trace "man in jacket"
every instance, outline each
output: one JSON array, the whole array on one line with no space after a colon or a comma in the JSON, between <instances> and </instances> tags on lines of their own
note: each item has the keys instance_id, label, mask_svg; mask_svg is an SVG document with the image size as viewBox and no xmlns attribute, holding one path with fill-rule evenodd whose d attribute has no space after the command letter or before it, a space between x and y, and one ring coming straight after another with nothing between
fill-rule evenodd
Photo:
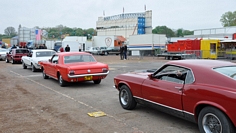
<instances>
[{"instance_id":1,"label":"man in jacket","mask_svg":"<svg viewBox=\"0 0 236 133\"><path fill-rule=\"evenodd\" d=\"M65 52L70 52L70 48L68 44L65 49Z\"/></svg>"}]
</instances>

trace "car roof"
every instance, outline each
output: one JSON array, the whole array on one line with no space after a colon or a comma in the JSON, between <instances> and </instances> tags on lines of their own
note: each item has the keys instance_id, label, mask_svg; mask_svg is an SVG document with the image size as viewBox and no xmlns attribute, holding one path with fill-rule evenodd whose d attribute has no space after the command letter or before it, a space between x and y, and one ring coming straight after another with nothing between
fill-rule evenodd
<instances>
[{"instance_id":1,"label":"car roof","mask_svg":"<svg viewBox=\"0 0 236 133\"><path fill-rule=\"evenodd\" d=\"M189 59L191 60L186 60L170 61L166 63L169 64L183 66L190 68L196 68L194 67L205 69L211 69L216 67L231 66L236 66L236 64L228 61L218 60L201 59L200 59Z\"/></svg>"},{"instance_id":2,"label":"car roof","mask_svg":"<svg viewBox=\"0 0 236 133\"><path fill-rule=\"evenodd\" d=\"M57 55L65 56L76 55L74 54L79 55L77 54L84 55L92 55L90 53L84 52L59 52L61 53L57 53Z\"/></svg>"},{"instance_id":3,"label":"car roof","mask_svg":"<svg viewBox=\"0 0 236 133\"><path fill-rule=\"evenodd\" d=\"M38 49L36 50L30 50L33 51L37 52L44 51L52 51L56 52L54 50L46 49Z\"/></svg>"}]
</instances>

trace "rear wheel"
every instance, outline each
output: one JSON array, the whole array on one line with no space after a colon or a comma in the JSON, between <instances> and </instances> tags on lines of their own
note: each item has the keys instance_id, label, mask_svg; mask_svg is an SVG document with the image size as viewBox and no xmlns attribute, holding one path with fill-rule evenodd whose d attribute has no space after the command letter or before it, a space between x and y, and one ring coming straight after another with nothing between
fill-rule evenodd
<instances>
[{"instance_id":1,"label":"rear wheel","mask_svg":"<svg viewBox=\"0 0 236 133\"><path fill-rule=\"evenodd\" d=\"M137 103L134 98L129 88L125 85L124 85L122 86L121 87L119 93L119 100L121 105L124 109L131 110L135 108L137 104Z\"/></svg>"},{"instance_id":2,"label":"rear wheel","mask_svg":"<svg viewBox=\"0 0 236 133\"><path fill-rule=\"evenodd\" d=\"M66 80L65 82L60 74L58 76L59 85L62 87L66 86Z\"/></svg>"},{"instance_id":3,"label":"rear wheel","mask_svg":"<svg viewBox=\"0 0 236 133\"><path fill-rule=\"evenodd\" d=\"M198 118L198 123L199 129L201 133L205 132L206 133L235 133L233 124L232 123L229 119L224 113L217 109L213 107L206 107L201 110L201 111Z\"/></svg>"},{"instance_id":4,"label":"rear wheel","mask_svg":"<svg viewBox=\"0 0 236 133\"><path fill-rule=\"evenodd\" d=\"M31 65L32 72L35 72L36 70L35 66L32 64Z\"/></svg>"},{"instance_id":5,"label":"rear wheel","mask_svg":"<svg viewBox=\"0 0 236 133\"><path fill-rule=\"evenodd\" d=\"M44 69L43 68L42 74L44 79L48 79L50 77L48 76L47 76Z\"/></svg>"},{"instance_id":6,"label":"rear wheel","mask_svg":"<svg viewBox=\"0 0 236 133\"><path fill-rule=\"evenodd\" d=\"M92 81L95 83L93 84L100 84L101 83L101 79L97 80Z\"/></svg>"}]
</instances>

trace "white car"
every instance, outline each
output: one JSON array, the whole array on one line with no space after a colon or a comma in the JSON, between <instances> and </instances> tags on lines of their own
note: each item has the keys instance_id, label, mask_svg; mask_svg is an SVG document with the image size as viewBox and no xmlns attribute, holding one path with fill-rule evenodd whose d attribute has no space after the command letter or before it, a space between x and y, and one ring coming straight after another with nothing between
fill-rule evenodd
<instances>
[{"instance_id":1,"label":"white car","mask_svg":"<svg viewBox=\"0 0 236 133\"><path fill-rule=\"evenodd\" d=\"M91 47L85 52L89 52L88 53L97 55L99 51L99 48L97 47Z\"/></svg>"},{"instance_id":2,"label":"white car","mask_svg":"<svg viewBox=\"0 0 236 133\"><path fill-rule=\"evenodd\" d=\"M6 58L6 53L10 51L9 50L4 48L0 48L0 60L5 60Z\"/></svg>"},{"instance_id":3,"label":"white car","mask_svg":"<svg viewBox=\"0 0 236 133\"><path fill-rule=\"evenodd\" d=\"M30 54L26 56L22 56L21 60L22 60L23 69L27 69L27 67L31 67L32 71L34 72L38 69L40 69L40 65L39 62L44 61L49 61L47 60L51 59L52 55L54 55L56 52L54 50L42 49L38 49L36 50L32 50L28 53Z\"/></svg>"}]
</instances>

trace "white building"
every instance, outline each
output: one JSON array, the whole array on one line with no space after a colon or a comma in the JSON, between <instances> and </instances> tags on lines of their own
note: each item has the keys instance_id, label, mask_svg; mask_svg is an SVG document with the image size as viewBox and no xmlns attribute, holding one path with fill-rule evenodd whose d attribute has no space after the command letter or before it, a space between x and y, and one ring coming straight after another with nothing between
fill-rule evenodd
<instances>
[{"instance_id":1,"label":"white building","mask_svg":"<svg viewBox=\"0 0 236 133\"><path fill-rule=\"evenodd\" d=\"M105 36L110 35L114 36L114 35L126 37L124 38L128 39L130 35L145 34L152 34L152 11L150 10L151 11L147 11L140 13L125 13L112 16L103 17L99 17L97 22L96 23L97 36Z\"/></svg>"}]
</instances>

